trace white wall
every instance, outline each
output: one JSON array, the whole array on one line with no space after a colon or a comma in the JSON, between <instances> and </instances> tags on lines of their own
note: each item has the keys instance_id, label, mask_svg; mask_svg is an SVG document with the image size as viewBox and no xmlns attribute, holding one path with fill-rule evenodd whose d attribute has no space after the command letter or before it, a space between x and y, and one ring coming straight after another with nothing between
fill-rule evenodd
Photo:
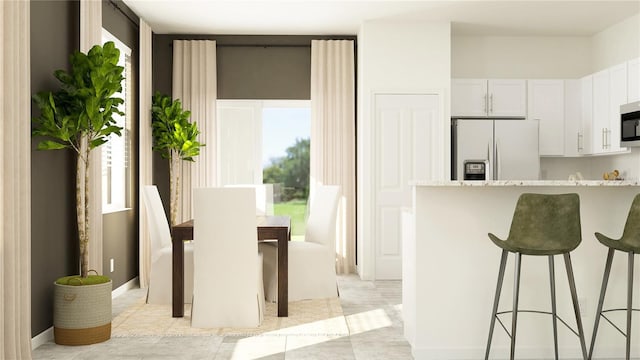
<instances>
[{"instance_id":1,"label":"white wall","mask_svg":"<svg viewBox=\"0 0 640 360\"><path fill-rule=\"evenodd\" d=\"M523 37L479 36L453 36L452 41L452 77L457 78L578 78L591 73L592 44L591 37Z\"/></svg>"},{"instance_id":2,"label":"white wall","mask_svg":"<svg viewBox=\"0 0 640 360\"><path fill-rule=\"evenodd\" d=\"M592 72L598 71L606 68L635 58L640 57L640 13L633 16L616 24L593 36L593 67Z\"/></svg>"},{"instance_id":3,"label":"white wall","mask_svg":"<svg viewBox=\"0 0 640 360\"><path fill-rule=\"evenodd\" d=\"M457 78L578 78L634 58L640 57L640 14L636 14L592 36L551 37L477 36L453 36L451 41L452 57L452 77Z\"/></svg>"},{"instance_id":4,"label":"white wall","mask_svg":"<svg viewBox=\"0 0 640 360\"><path fill-rule=\"evenodd\" d=\"M622 154L601 156L568 158L556 157L543 157L540 162L541 166L541 180L567 180L570 175L580 172L586 180L602 180L604 172L611 172L617 169L623 179L633 181L640 179L640 148L631 148L631 152Z\"/></svg>"},{"instance_id":5,"label":"white wall","mask_svg":"<svg viewBox=\"0 0 640 360\"><path fill-rule=\"evenodd\" d=\"M358 35L358 117L357 121L358 165L358 272L363 279L372 279L374 275L373 264L375 245L373 241L374 222L373 165L373 156L374 151L372 111L374 93L442 93L443 101L442 118L443 124L448 124L450 113L449 97L451 72L450 23L437 22L372 20L363 22ZM443 174L448 173L449 160L450 136L448 131L442 131L446 152L443 162Z\"/></svg>"}]
</instances>

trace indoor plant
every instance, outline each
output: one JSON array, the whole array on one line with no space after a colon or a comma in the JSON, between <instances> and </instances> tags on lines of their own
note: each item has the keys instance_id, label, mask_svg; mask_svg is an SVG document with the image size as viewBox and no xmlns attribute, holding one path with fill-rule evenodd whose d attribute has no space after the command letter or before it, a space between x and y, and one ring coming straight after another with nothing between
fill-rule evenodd
<instances>
[{"instance_id":1,"label":"indoor plant","mask_svg":"<svg viewBox=\"0 0 640 360\"><path fill-rule=\"evenodd\" d=\"M86 54L77 51L70 55L70 71L58 70L53 73L60 83L59 90L34 94L33 98L41 114L33 119L32 135L45 137L38 143L38 150L72 149L77 154L76 171L76 202L77 220L80 255L80 275L64 277L55 281L54 295L54 333L57 343L72 345L90 344L110 339L111 317L111 281L107 276L89 275L88 255L90 220L88 212L90 199L89 184L89 164L91 151L106 142L111 134L121 135L122 128L115 125L114 114L124 115L117 107L125 101L115 95L122 90L123 67L117 65L120 53L113 42L106 42L104 46L96 45Z\"/></svg>"},{"instance_id":2,"label":"indoor plant","mask_svg":"<svg viewBox=\"0 0 640 360\"><path fill-rule=\"evenodd\" d=\"M180 193L180 172L179 170L180 160L194 161L193 157L199 155L200 147L206 145L198 142L197 137L199 133L196 122L190 123L189 119L192 112L182 109L182 105L179 99L172 100L169 96L156 92L153 97L152 110L152 132L154 140L153 150L159 152L163 158L169 159L170 165L170 218L171 226L176 225L177 209Z\"/></svg>"}]
</instances>

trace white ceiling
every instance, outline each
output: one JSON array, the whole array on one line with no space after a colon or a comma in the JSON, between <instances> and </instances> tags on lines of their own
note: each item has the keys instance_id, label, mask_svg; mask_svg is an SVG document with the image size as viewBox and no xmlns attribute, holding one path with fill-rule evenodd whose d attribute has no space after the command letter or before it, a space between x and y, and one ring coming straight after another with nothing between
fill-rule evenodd
<instances>
[{"instance_id":1,"label":"white ceiling","mask_svg":"<svg viewBox=\"0 0 640 360\"><path fill-rule=\"evenodd\" d=\"M132 10L150 24L155 33L265 35L356 35L362 21L378 19L401 20L452 21L452 32L457 35L551 36L590 36L640 11L640 1L431 1L399 1L395 0L379 1L338 1L334 0L314 1L292 0L285 1L201 0L123 0Z\"/></svg>"}]
</instances>

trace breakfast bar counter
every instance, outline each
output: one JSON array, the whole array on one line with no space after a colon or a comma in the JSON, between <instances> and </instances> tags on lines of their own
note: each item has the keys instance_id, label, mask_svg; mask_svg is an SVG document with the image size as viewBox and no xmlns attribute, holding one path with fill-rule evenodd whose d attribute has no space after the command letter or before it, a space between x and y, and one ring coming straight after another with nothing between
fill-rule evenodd
<instances>
[{"instance_id":1,"label":"breakfast bar counter","mask_svg":"<svg viewBox=\"0 0 640 360\"><path fill-rule=\"evenodd\" d=\"M487 233L491 232L503 239L507 237L517 199L523 193L542 193L546 194L577 193L580 197L582 244L571 254L587 343L590 339L607 251L594 237L596 231L618 239L621 235L631 202L640 189L639 183L632 181L433 181L413 183L413 207L402 214L403 260L403 315L405 323L405 335L416 359L481 359L484 355L501 251L489 240ZM552 322L548 316L524 313L518 320L518 358L552 359L553 353ZM528 256L522 260L522 286L520 290L520 309L550 311L550 296L547 257ZM604 307L626 307L626 281L627 257L618 253L614 258ZM625 339L612 327L603 323L600 327L594 358L618 358L624 354ZM558 314L570 324L575 324L564 267L557 266L556 275ZM580 345L576 337L563 327L559 332L560 358L580 358ZM509 358L509 338L499 325L493 336L491 358ZM507 265L499 310L509 310L512 304L513 260L511 255ZM635 331L632 342L640 343L640 331ZM634 297L634 308L640 307L640 295ZM631 357L640 357L640 348L636 348ZM640 264L636 263L635 273L640 274ZM510 325L508 313L503 320Z\"/></svg>"}]
</instances>

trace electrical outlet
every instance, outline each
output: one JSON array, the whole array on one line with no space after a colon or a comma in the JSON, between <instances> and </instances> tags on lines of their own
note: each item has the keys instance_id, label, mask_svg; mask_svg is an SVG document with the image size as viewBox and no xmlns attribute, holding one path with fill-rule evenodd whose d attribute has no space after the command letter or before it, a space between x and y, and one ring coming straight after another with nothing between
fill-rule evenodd
<instances>
[{"instance_id":1,"label":"electrical outlet","mask_svg":"<svg viewBox=\"0 0 640 360\"><path fill-rule=\"evenodd\" d=\"M115 268L114 260L112 257L110 260L110 272L113 273Z\"/></svg>"}]
</instances>

